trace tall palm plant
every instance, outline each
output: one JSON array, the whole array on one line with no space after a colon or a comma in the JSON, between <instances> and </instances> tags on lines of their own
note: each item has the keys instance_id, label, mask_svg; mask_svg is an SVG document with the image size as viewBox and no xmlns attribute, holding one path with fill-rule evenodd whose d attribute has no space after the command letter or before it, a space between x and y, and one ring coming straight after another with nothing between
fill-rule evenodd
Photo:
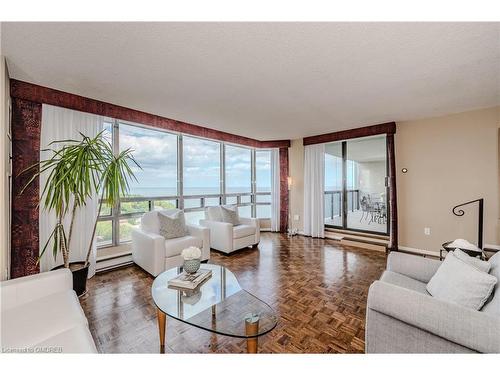
<instances>
[{"instance_id":1,"label":"tall palm plant","mask_svg":"<svg viewBox=\"0 0 500 375\"><path fill-rule=\"evenodd\" d=\"M120 196L128 193L130 179L135 177L130 165L134 164L140 167L133 157L131 149L124 150L115 156L109 142L105 140L102 132L92 138L80 133L82 140L62 140L51 142L48 147L59 144L65 145L60 149L49 148L43 151L48 151L52 154L48 159L41 161L21 172L32 175L22 190L20 194L37 178L43 173L48 173L47 180L42 192L41 202L45 210L54 212L57 218L57 222L41 252L39 258L43 255L52 241L52 250L54 259L60 251L64 262L64 267L69 268L69 255L75 220L78 209L86 205L87 201L99 194L99 208L95 220L92 235L90 239L85 263L87 267L94 241L99 213L103 203L114 206L118 203ZM71 207L71 216L68 235L63 221Z\"/></svg>"}]
</instances>

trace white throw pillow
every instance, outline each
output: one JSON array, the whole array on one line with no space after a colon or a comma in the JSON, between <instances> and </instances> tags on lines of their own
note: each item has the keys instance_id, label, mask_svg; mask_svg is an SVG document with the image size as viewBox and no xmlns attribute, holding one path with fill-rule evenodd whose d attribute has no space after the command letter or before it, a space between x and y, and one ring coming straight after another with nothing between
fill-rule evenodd
<instances>
[{"instance_id":1,"label":"white throw pillow","mask_svg":"<svg viewBox=\"0 0 500 375\"><path fill-rule=\"evenodd\" d=\"M456 257L452 252L450 252L427 285L426 289L435 298L454 303L476 310L480 310L491 294L497 282L497 278L479 270Z\"/></svg>"},{"instance_id":2,"label":"white throw pillow","mask_svg":"<svg viewBox=\"0 0 500 375\"><path fill-rule=\"evenodd\" d=\"M221 206L222 221L229 223L235 226L240 224L239 216L237 206L229 207L231 206Z\"/></svg>"},{"instance_id":3,"label":"white throw pillow","mask_svg":"<svg viewBox=\"0 0 500 375\"><path fill-rule=\"evenodd\" d=\"M222 221L222 217L221 210L220 206L210 206L206 208L205 213L205 218L210 221L215 221L220 222Z\"/></svg>"},{"instance_id":4,"label":"white throw pillow","mask_svg":"<svg viewBox=\"0 0 500 375\"><path fill-rule=\"evenodd\" d=\"M468 250L474 251L480 254L483 251L475 245L464 239L457 239L452 242L445 247L452 249L455 248L467 249Z\"/></svg>"},{"instance_id":5,"label":"white throw pillow","mask_svg":"<svg viewBox=\"0 0 500 375\"><path fill-rule=\"evenodd\" d=\"M491 265L489 262L481 260L481 259L470 256L458 248L454 250L453 254L459 259L467 263L481 271L484 272L488 273L490 269Z\"/></svg>"}]
</instances>

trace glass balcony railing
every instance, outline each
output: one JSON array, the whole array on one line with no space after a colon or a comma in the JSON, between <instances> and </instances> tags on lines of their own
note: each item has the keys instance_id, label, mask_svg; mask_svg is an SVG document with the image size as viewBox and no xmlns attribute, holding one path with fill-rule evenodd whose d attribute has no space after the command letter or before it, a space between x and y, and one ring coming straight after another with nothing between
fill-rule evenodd
<instances>
[{"instance_id":1,"label":"glass balcony railing","mask_svg":"<svg viewBox=\"0 0 500 375\"><path fill-rule=\"evenodd\" d=\"M324 200L325 198L324 207L324 211L325 219L329 219L333 220L334 218L342 216L342 198L343 190L329 190L324 192ZM359 210L360 206L359 195L359 189L350 189L346 191L347 195L347 210L352 211Z\"/></svg>"}]
</instances>

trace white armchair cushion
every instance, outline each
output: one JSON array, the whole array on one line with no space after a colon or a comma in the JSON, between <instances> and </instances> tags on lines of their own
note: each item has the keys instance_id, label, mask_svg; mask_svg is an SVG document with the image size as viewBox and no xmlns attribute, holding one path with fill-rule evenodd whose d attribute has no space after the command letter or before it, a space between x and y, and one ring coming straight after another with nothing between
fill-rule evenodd
<instances>
[{"instance_id":1,"label":"white armchair cushion","mask_svg":"<svg viewBox=\"0 0 500 375\"><path fill-rule=\"evenodd\" d=\"M236 239L253 235L255 235L256 230L255 226L246 225L242 224L237 226L233 226L233 238Z\"/></svg>"},{"instance_id":2,"label":"white armchair cushion","mask_svg":"<svg viewBox=\"0 0 500 375\"><path fill-rule=\"evenodd\" d=\"M201 249L203 245L201 238L188 235L182 237L170 239L165 240L165 257L171 257L176 256L181 254L182 250L188 247L193 246L197 247Z\"/></svg>"}]
</instances>

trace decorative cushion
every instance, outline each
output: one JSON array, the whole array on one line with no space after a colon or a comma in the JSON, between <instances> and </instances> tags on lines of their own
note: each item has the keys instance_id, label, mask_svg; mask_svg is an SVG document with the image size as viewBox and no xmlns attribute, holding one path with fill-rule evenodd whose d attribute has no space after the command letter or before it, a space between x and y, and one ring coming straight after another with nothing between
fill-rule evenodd
<instances>
[{"instance_id":1,"label":"decorative cushion","mask_svg":"<svg viewBox=\"0 0 500 375\"><path fill-rule=\"evenodd\" d=\"M207 220L212 221L222 222L223 221L222 218L221 210L220 206L213 206L211 207L207 207L205 211L205 216Z\"/></svg>"},{"instance_id":2,"label":"decorative cushion","mask_svg":"<svg viewBox=\"0 0 500 375\"><path fill-rule=\"evenodd\" d=\"M500 317L500 283L497 283L492 294L492 298L486 303L481 311L494 316ZM491 267L490 271L490 275L495 277L500 281L500 252L498 252L490 258L489 262Z\"/></svg>"},{"instance_id":3,"label":"decorative cushion","mask_svg":"<svg viewBox=\"0 0 500 375\"><path fill-rule=\"evenodd\" d=\"M427 285L426 290L434 297L446 301L458 304L471 309L479 310L488 299L494 287L497 282L497 278L484 272L480 271L476 268L459 259L451 252L446 257L442 264Z\"/></svg>"},{"instance_id":4,"label":"decorative cushion","mask_svg":"<svg viewBox=\"0 0 500 375\"><path fill-rule=\"evenodd\" d=\"M479 255L482 251L480 248L475 245L464 239L457 239L452 242L445 247L452 249L455 248L465 249L477 252Z\"/></svg>"},{"instance_id":5,"label":"decorative cushion","mask_svg":"<svg viewBox=\"0 0 500 375\"><path fill-rule=\"evenodd\" d=\"M174 207L174 209L158 210L147 212L142 216L141 221L141 228L144 232L156 234L160 234L159 229L160 231L160 225L158 215L159 212L163 213L166 215L170 216L176 213L182 211Z\"/></svg>"},{"instance_id":6,"label":"decorative cushion","mask_svg":"<svg viewBox=\"0 0 500 375\"><path fill-rule=\"evenodd\" d=\"M245 237L253 235L255 235L256 228L255 226L245 225L241 224L243 225L238 225L233 227L233 238L236 239Z\"/></svg>"},{"instance_id":7,"label":"decorative cushion","mask_svg":"<svg viewBox=\"0 0 500 375\"><path fill-rule=\"evenodd\" d=\"M240 224L240 222L237 208L236 206L229 208L231 207L225 206L220 206L221 210L222 220L224 222L229 223L235 226Z\"/></svg>"},{"instance_id":8,"label":"decorative cushion","mask_svg":"<svg viewBox=\"0 0 500 375\"><path fill-rule=\"evenodd\" d=\"M491 266L489 262L481 260L481 259L470 256L458 248L454 250L453 254L459 259L473 266L483 272L484 272L488 273L490 269Z\"/></svg>"},{"instance_id":9,"label":"decorative cushion","mask_svg":"<svg viewBox=\"0 0 500 375\"><path fill-rule=\"evenodd\" d=\"M184 213L183 211L179 211L171 215L168 215L163 211L158 212L159 224L159 234L166 239L170 239L182 237L188 235L188 231L186 227Z\"/></svg>"}]
</instances>

